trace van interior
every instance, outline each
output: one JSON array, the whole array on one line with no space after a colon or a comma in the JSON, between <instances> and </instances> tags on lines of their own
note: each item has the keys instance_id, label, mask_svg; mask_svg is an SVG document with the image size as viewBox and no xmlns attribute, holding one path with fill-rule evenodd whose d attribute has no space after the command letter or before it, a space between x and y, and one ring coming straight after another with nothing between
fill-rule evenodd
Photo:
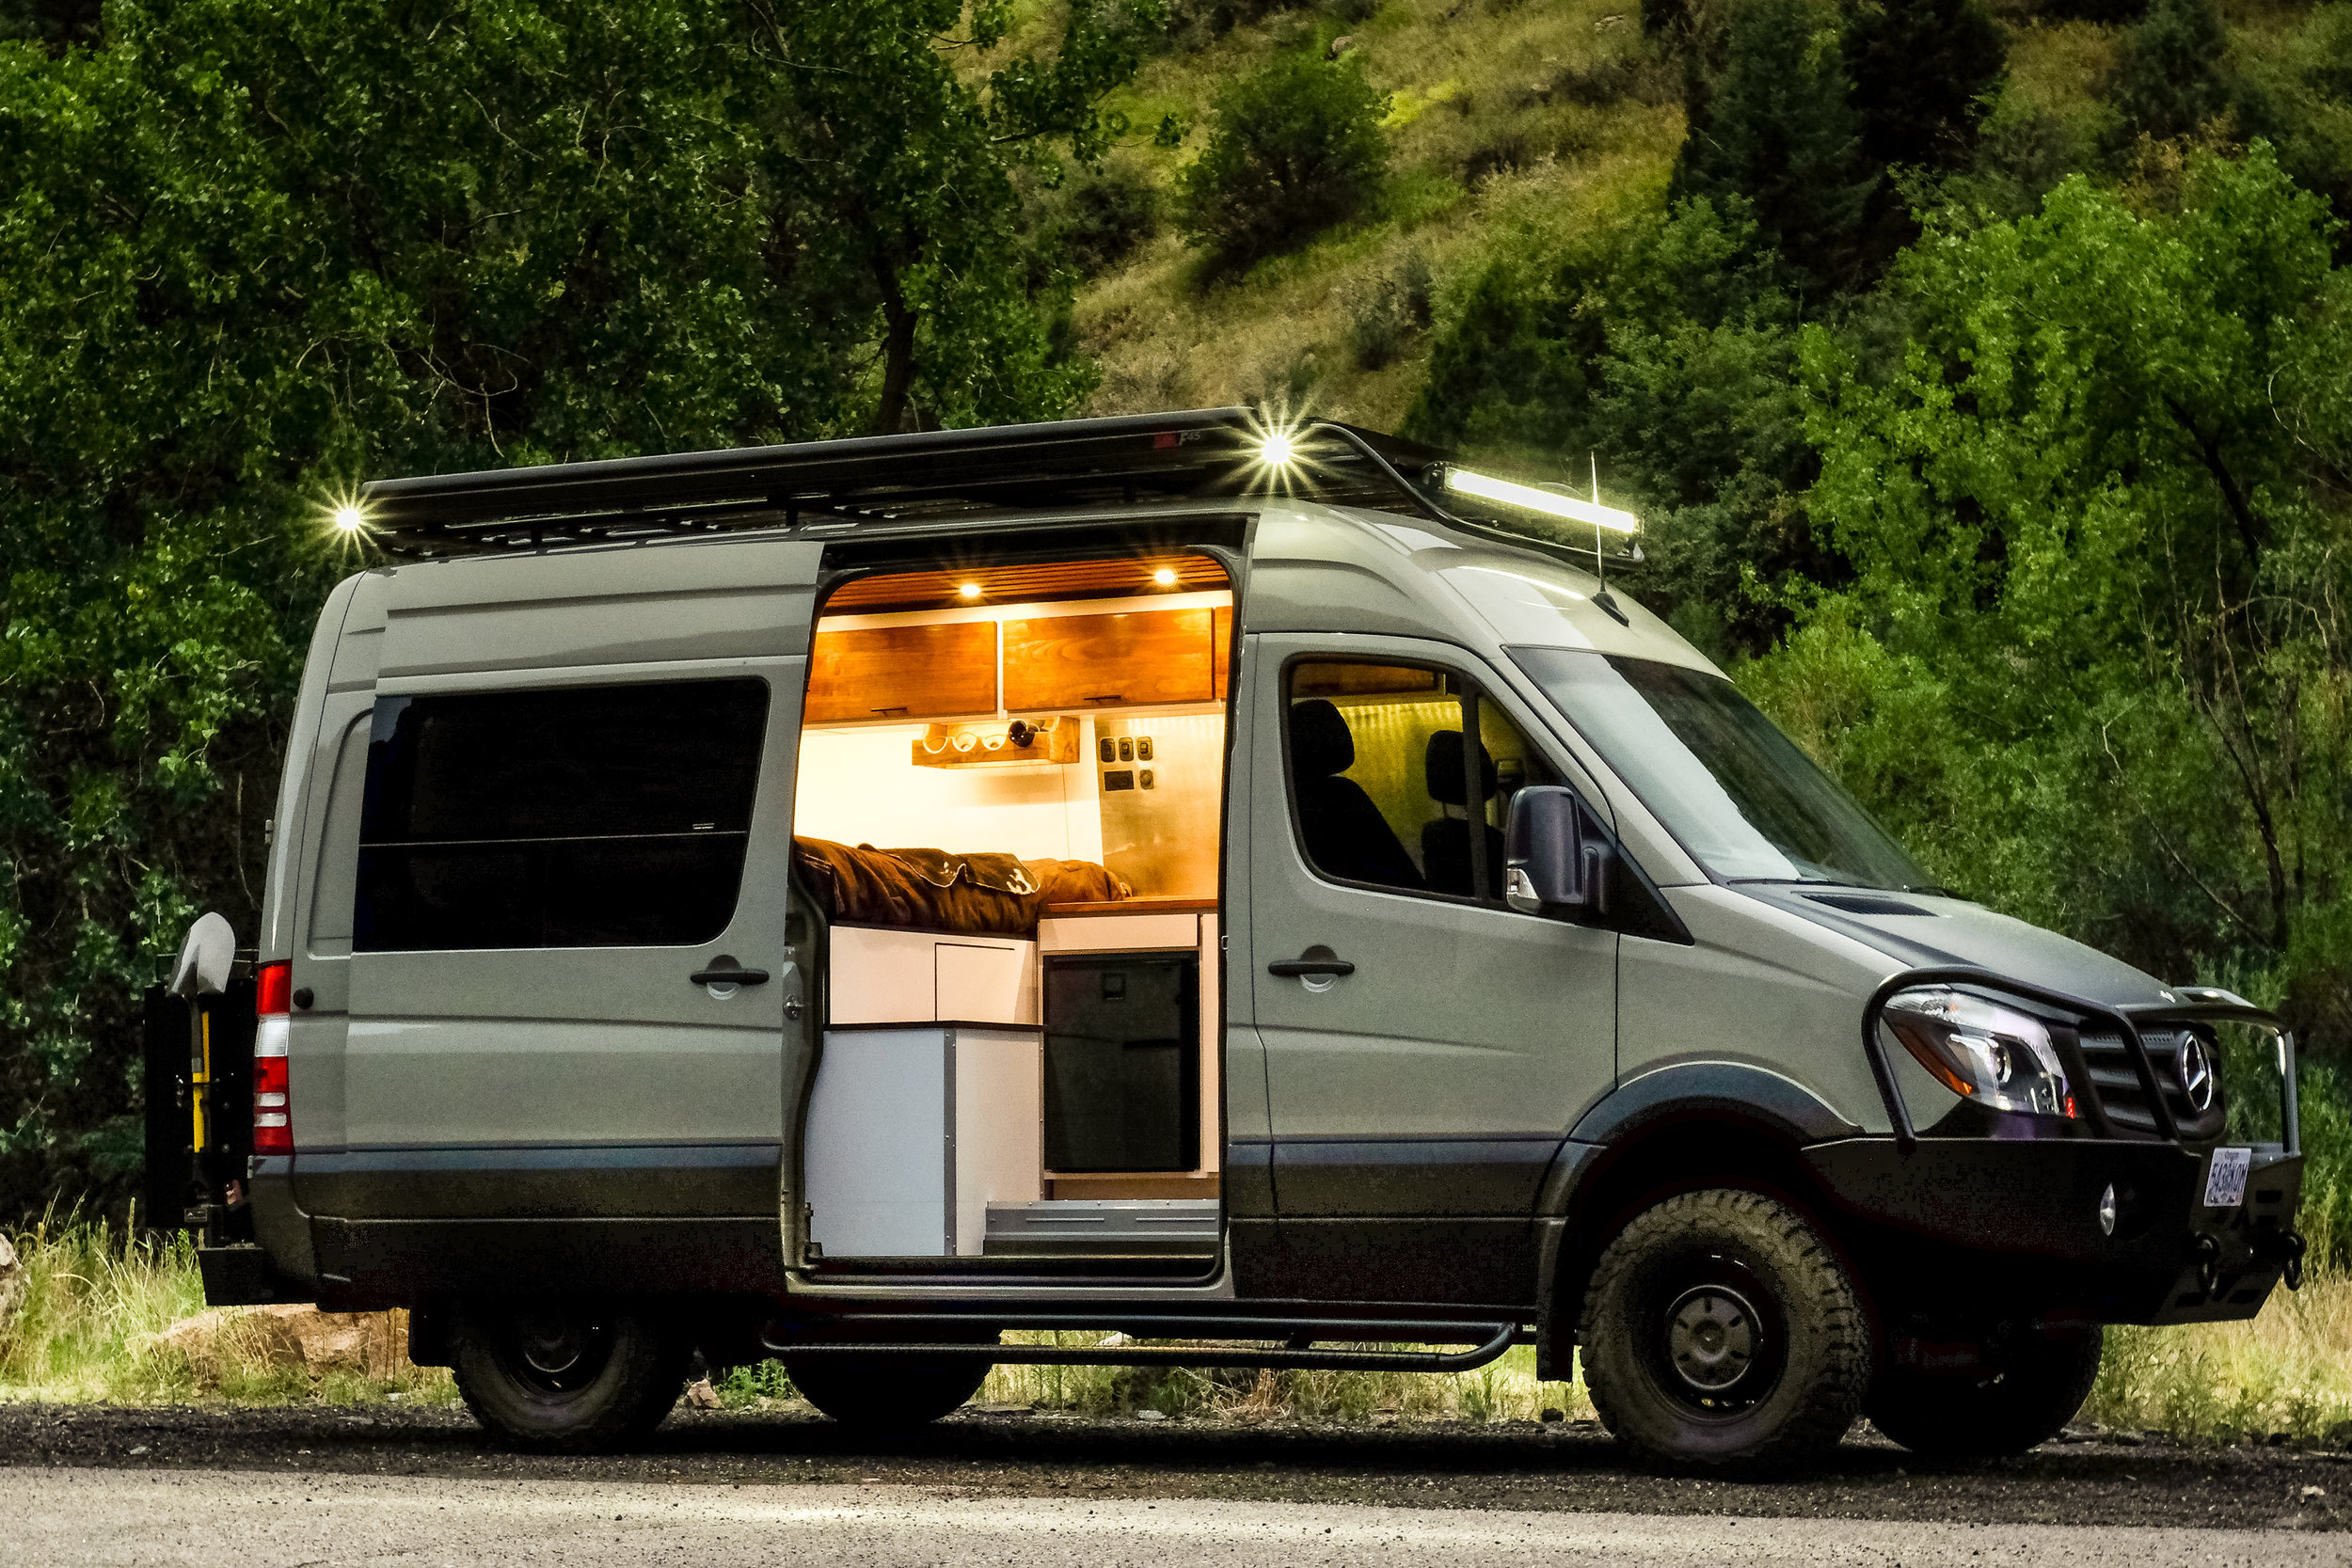
<instances>
[{"instance_id":1,"label":"van interior","mask_svg":"<svg viewBox=\"0 0 2352 1568\"><path fill-rule=\"evenodd\" d=\"M824 1270L1200 1273L1219 1248L1218 896L1232 593L1213 558L1173 552L1063 562L905 572L853 579L831 594L815 629L796 781L795 875L826 917L823 1032L803 1138L810 1265Z\"/></svg>"}]
</instances>

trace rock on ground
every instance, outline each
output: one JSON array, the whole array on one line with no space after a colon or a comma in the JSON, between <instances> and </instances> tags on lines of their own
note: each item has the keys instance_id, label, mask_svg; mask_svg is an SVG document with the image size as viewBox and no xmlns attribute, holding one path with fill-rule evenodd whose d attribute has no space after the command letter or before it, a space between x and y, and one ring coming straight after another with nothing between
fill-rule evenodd
<instances>
[{"instance_id":1,"label":"rock on ground","mask_svg":"<svg viewBox=\"0 0 2352 1568\"><path fill-rule=\"evenodd\" d=\"M176 1323L151 1340L153 1347L184 1356L201 1383L215 1384L232 1365L258 1370L298 1367L313 1378L340 1370L379 1379L390 1377L406 1364L406 1312L339 1313L305 1305L276 1305L254 1307L226 1307L210 1308Z\"/></svg>"}]
</instances>

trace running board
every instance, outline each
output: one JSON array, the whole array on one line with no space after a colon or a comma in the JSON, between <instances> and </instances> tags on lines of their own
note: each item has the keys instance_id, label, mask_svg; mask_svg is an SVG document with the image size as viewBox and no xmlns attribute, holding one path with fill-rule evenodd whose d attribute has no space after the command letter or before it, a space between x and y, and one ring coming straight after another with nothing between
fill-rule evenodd
<instances>
[{"instance_id":1,"label":"running board","mask_svg":"<svg viewBox=\"0 0 2352 1568\"><path fill-rule=\"evenodd\" d=\"M1517 1323L1473 1324L1426 1322L1307 1322L1263 1319L1120 1317L1121 1330L1160 1337L1211 1338L1248 1335L1285 1339L1280 1347L1220 1346L1145 1346L1127 1342L1081 1346L857 1340L797 1340L764 1328L762 1347L782 1358L967 1360L997 1365L1053 1365L1454 1372L1473 1370L1496 1360L1524 1337ZM1433 1343L1478 1342L1457 1353L1313 1349L1316 1339ZM1086 1331L1106 1327L1104 1320L1026 1317L975 1325L982 1333L1016 1328ZM936 1331L956 1320L936 1315L890 1314L848 1319L861 1326L927 1327Z\"/></svg>"}]
</instances>

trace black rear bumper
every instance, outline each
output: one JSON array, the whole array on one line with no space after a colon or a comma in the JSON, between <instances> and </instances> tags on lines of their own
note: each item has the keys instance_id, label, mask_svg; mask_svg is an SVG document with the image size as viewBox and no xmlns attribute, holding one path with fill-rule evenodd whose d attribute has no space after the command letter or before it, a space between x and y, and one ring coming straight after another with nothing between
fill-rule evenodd
<instances>
[{"instance_id":1,"label":"black rear bumper","mask_svg":"<svg viewBox=\"0 0 2352 1568\"><path fill-rule=\"evenodd\" d=\"M2051 1310L2107 1323L2169 1323L2252 1318L2300 1248L2294 1231L2304 1162L2277 1146L2255 1146L2243 1205L2210 1209L2203 1204L2210 1151L2161 1141L2074 1138L2025 1140L1920 1137L1906 1153L1894 1136L1844 1139L1807 1148L1803 1158L1839 1212L1891 1233L1913 1286L2034 1300ZM2112 1184L2120 1209L2112 1236L2100 1225L2099 1205Z\"/></svg>"}]
</instances>

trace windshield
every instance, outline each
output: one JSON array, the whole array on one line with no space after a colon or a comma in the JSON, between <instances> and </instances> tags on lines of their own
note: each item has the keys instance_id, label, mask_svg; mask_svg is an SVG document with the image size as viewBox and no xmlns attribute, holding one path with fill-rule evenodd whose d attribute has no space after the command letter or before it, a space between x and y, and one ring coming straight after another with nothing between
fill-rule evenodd
<instances>
[{"instance_id":1,"label":"windshield","mask_svg":"<svg viewBox=\"0 0 2352 1568\"><path fill-rule=\"evenodd\" d=\"M1795 880L1926 891L1929 879L1902 847L1724 677L1649 660L1560 649L1513 648L1512 656L1681 844L1713 874L1727 880Z\"/></svg>"}]
</instances>

